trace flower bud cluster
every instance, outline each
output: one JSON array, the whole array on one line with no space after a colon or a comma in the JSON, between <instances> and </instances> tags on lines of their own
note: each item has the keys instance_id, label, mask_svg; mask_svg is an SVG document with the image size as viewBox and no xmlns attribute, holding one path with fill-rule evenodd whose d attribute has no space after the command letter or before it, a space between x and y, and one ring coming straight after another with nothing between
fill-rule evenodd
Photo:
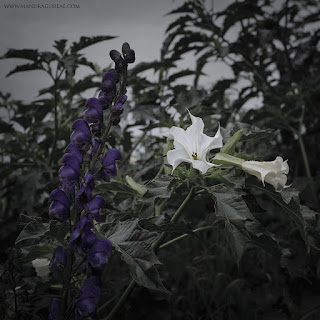
<instances>
[{"instance_id":1,"label":"flower bud cluster","mask_svg":"<svg viewBox=\"0 0 320 320\"><path fill-rule=\"evenodd\" d=\"M118 124L127 98L126 91L127 65L135 61L135 53L126 42L122 47L123 56L116 50L111 50L110 55L115 64L115 69L111 69L103 75L98 98L91 98L87 100L83 119L77 119L72 125L71 143L67 146L66 151L61 160L62 166L59 170L59 177L61 188L51 192L50 197L52 201L49 210L50 215L62 223L74 219L73 230L70 235L68 248L61 246L55 249L49 266L53 276L59 279L63 279L63 273L68 263L68 255L78 254L85 258L86 273L88 277L81 288L79 297L76 304L76 319L82 319L88 317L94 317L96 306L101 293L101 282L99 274L108 261L112 251L112 243L106 239L99 239L93 230L95 221L100 222L100 212L105 206L104 197L97 195L93 198L93 191L98 171L103 180L109 181L110 177L115 177L117 173L116 161L121 159L121 153L116 149L109 149L101 160L100 166L97 170L98 160L104 146L107 134L104 134L104 111L111 106L107 127ZM60 301L56 299L52 301L50 319L55 319L60 307Z\"/></svg>"}]
</instances>

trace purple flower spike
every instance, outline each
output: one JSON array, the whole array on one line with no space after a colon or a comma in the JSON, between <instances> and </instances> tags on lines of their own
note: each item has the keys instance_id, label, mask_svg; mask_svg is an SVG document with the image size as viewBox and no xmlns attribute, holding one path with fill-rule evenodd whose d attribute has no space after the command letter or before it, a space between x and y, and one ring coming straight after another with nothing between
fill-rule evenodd
<instances>
[{"instance_id":1,"label":"purple flower spike","mask_svg":"<svg viewBox=\"0 0 320 320\"><path fill-rule=\"evenodd\" d=\"M98 195L96 197L87 204L87 208L90 212L94 219L99 222L100 220L100 216L99 211L105 207L105 202L104 198Z\"/></svg>"},{"instance_id":2,"label":"purple flower spike","mask_svg":"<svg viewBox=\"0 0 320 320\"><path fill-rule=\"evenodd\" d=\"M66 151L74 156L79 160L79 164L81 164L83 161L83 153L79 150L77 146L71 143L66 147Z\"/></svg>"},{"instance_id":3,"label":"purple flower spike","mask_svg":"<svg viewBox=\"0 0 320 320\"><path fill-rule=\"evenodd\" d=\"M49 209L49 213L55 218L63 222L64 222L69 218L70 212L70 202L67 196L64 191L57 189L56 189L51 192L50 197L52 201L52 202Z\"/></svg>"},{"instance_id":4,"label":"purple flower spike","mask_svg":"<svg viewBox=\"0 0 320 320\"><path fill-rule=\"evenodd\" d=\"M80 291L80 295L78 299L76 304L75 315L77 320L81 319L85 319L89 317L91 318L95 318L97 304L100 298L101 292L101 280L96 276L90 276L84 283Z\"/></svg>"},{"instance_id":5,"label":"purple flower spike","mask_svg":"<svg viewBox=\"0 0 320 320\"><path fill-rule=\"evenodd\" d=\"M59 272L61 274L62 271L66 265L67 261L67 254L66 250L63 246L59 246L54 250L52 259L51 260L49 266L50 269L55 275L59 276Z\"/></svg>"},{"instance_id":6,"label":"purple flower spike","mask_svg":"<svg viewBox=\"0 0 320 320\"><path fill-rule=\"evenodd\" d=\"M76 157L71 154L68 153L63 156L62 161L65 164L59 169L58 173L61 184L65 190L72 194L74 193L74 189L80 174L80 168L79 161Z\"/></svg>"},{"instance_id":7,"label":"purple flower spike","mask_svg":"<svg viewBox=\"0 0 320 320\"><path fill-rule=\"evenodd\" d=\"M108 181L111 175L113 177L117 175L116 160L120 160L122 159L120 151L116 149L110 149L105 155L103 159L102 160L102 167L103 167L102 171L103 175L103 179L106 181Z\"/></svg>"},{"instance_id":8,"label":"purple flower spike","mask_svg":"<svg viewBox=\"0 0 320 320\"><path fill-rule=\"evenodd\" d=\"M106 239L98 239L100 240L96 240L87 254L87 262L92 268L100 270L105 266L108 261L109 256L111 255L112 249L112 245L110 241Z\"/></svg>"},{"instance_id":9,"label":"purple flower spike","mask_svg":"<svg viewBox=\"0 0 320 320\"><path fill-rule=\"evenodd\" d=\"M53 320L58 319L60 306L60 300L56 299L58 298L54 298L51 300L50 313L48 319L49 320Z\"/></svg>"},{"instance_id":10,"label":"purple flower spike","mask_svg":"<svg viewBox=\"0 0 320 320\"><path fill-rule=\"evenodd\" d=\"M90 230L93 226L92 218L86 217L88 216L83 216L80 221L76 224L75 230L71 233L70 237L69 246L71 250L76 250L80 253L89 249L90 249L94 242L96 241L97 237L94 232Z\"/></svg>"},{"instance_id":11,"label":"purple flower spike","mask_svg":"<svg viewBox=\"0 0 320 320\"><path fill-rule=\"evenodd\" d=\"M74 131L71 135L71 142L75 145L81 150L85 150L88 146L91 140L91 134L90 129L86 121L82 119L79 119L73 122L72 128Z\"/></svg>"},{"instance_id":12,"label":"purple flower spike","mask_svg":"<svg viewBox=\"0 0 320 320\"><path fill-rule=\"evenodd\" d=\"M116 91L116 83L115 79L111 76L105 80L101 83L100 88L101 90L107 93L115 93Z\"/></svg>"}]
</instances>

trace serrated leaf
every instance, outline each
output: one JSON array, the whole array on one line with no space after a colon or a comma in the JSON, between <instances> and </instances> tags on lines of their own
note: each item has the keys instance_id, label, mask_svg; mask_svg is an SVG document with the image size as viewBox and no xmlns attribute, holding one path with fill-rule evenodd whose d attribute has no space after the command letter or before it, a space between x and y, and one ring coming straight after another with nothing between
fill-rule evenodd
<instances>
[{"instance_id":1,"label":"serrated leaf","mask_svg":"<svg viewBox=\"0 0 320 320\"><path fill-rule=\"evenodd\" d=\"M160 263L150 246L157 239L158 234L147 231L139 226L139 220L135 219L136 220L119 221L115 227L111 229L108 238L116 250L121 253L122 259L129 265L132 276L137 283L147 288L167 293L169 293L167 289L163 286L158 273L155 267L155 265Z\"/></svg>"},{"instance_id":2,"label":"serrated leaf","mask_svg":"<svg viewBox=\"0 0 320 320\"><path fill-rule=\"evenodd\" d=\"M0 59L16 58L20 58L29 60L36 61L39 54L38 50L32 49L23 49L19 50L15 49L9 49L4 55L0 57Z\"/></svg>"},{"instance_id":3,"label":"serrated leaf","mask_svg":"<svg viewBox=\"0 0 320 320\"><path fill-rule=\"evenodd\" d=\"M45 224L38 221L34 222L32 222L27 224L16 239L15 244L17 244L21 242L26 240L37 239L41 237L45 234L50 230L50 225L47 223Z\"/></svg>"},{"instance_id":4,"label":"serrated leaf","mask_svg":"<svg viewBox=\"0 0 320 320\"><path fill-rule=\"evenodd\" d=\"M73 42L71 46L71 52L74 53L75 53L83 49L100 42L116 38L115 36L98 36L88 37L82 36L78 42Z\"/></svg>"},{"instance_id":5,"label":"serrated leaf","mask_svg":"<svg viewBox=\"0 0 320 320\"><path fill-rule=\"evenodd\" d=\"M97 194L101 194L101 195L109 193L111 191L125 194L133 196L131 197L141 196L136 190L124 183L119 181L112 181L110 182L101 183L95 187L95 191Z\"/></svg>"},{"instance_id":6,"label":"serrated leaf","mask_svg":"<svg viewBox=\"0 0 320 320\"><path fill-rule=\"evenodd\" d=\"M26 64L17 66L17 67L9 72L6 76L7 77L8 77L13 74L20 72L27 71L38 70L42 70L42 66L38 63L29 63L31 64Z\"/></svg>"},{"instance_id":7,"label":"serrated leaf","mask_svg":"<svg viewBox=\"0 0 320 320\"><path fill-rule=\"evenodd\" d=\"M58 246L57 245L53 243L45 242L46 243L37 244L31 247L29 251L27 250L30 248L23 248L23 252L28 251L25 256L19 259L22 263L25 263L33 260L39 258L41 258L48 254L53 253L54 249Z\"/></svg>"}]
</instances>

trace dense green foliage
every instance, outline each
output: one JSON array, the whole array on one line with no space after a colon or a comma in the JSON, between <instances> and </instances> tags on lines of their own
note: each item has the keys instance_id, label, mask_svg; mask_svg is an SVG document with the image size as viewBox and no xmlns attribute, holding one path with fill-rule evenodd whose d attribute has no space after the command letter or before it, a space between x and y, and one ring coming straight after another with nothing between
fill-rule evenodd
<instances>
[{"instance_id":1,"label":"dense green foliage","mask_svg":"<svg viewBox=\"0 0 320 320\"><path fill-rule=\"evenodd\" d=\"M107 204L97 231L112 241L114 252L103 274L103 294L98 311L98 319L106 319L133 278L138 286L131 285L131 293L116 315L117 319L316 319L320 309L319 270L320 237L318 223L320 176L318 161L320 132L319 121L320 68L319 25L320 4L316 1L287 0L278 2L268 0L248 1L235 1L222 12L212 12L203 1L188 1L172 12L173 22L168 26L159 61L138 64L129 71L128 84L133 94L125 109L126 118L119 125L113 128L106 147L120 149L123 156L117 178L96 186L95 191L106 199ZM29 62L15 68L9 75L30 70L45 72L52 78L52 86L39 90L39 99L27 105L8 94L1 94L2 106L8 113L8 120L1 120L1 208L3 264L1 271L2 285L0 315L6 319L31 319L33 315L45 320L48 315L49 297L55 295L55 279L37 277L31 264L32 259L50 257L57 244L67 244L68 228L61 227L48 216L49 192L58 186L57 170L64 149L69 142L72 122L83 114L86 89L97 89L102 70L83 56L80 50L113 37L101 36L90 38L84 37L69 46L66 40L55 41L54 52L40 52L36 50L9 50L1 59L22 58ZM189 127L188 108L193 115L204 118L206 135L214 136L220 121L224 144L241 128L244 134L226 153L247 160L272 160L279 155L289 160L291 187L279 193L234 167L224 166L209 170L205 176L191 170L188 165L180 165L172 175L165 154L173 146L159 134L172 126ZM214 61L223 62L231 71L232 77L211 83L206 71ZM196 68L181 69L177 65L192 52ZM79 82L73 78L78 67L88 67L91 73ZM261 107L257 109L248 108L253 101L259 101ZM183 84L184 77L192 78L193 86ZM172 219L178 211L179 219Z\"/></svg>"}]
</instances>

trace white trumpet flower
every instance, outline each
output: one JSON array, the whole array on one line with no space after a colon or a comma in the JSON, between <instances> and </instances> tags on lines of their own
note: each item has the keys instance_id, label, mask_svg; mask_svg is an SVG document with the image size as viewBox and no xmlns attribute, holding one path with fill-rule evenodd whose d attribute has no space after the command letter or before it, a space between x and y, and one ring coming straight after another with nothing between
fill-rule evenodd
<instances>
[{"instance_id":1,"label":"white trumpet flower","mask_svg":"<svg viewBox=\"0 0 320 320\"><path fill-rule=\"evenodd\" d=\"M250 174L256 176L265 186L265 182L266 182L274 186L275 190L279 191L279 189L288 187L290 186L286 186L287 179L287 175L289 172L289 167L287 161L283 161L283 158L278 156L274 161L267 161L263 162L253 161L244 161L241 165L243 170Z\"/></svg>"},{"instance_id":2,"label":"white trumpet flower","mask_svg":"<svg viewBox=\"0 0 320 320\"><path fill-rule=\"evenodd\" d=\"M204 127L203 119L194 116L189 112L192 123L192 125L185 130L174 126L164 133L164 136L173 139L174 149L167 152L167 158L168 162L173 168L172 172L181 162L188 162L196 169L203 173L206 173L208 169L217 165L207 162L206 158L209 151L216 148L220 148L223 146L222 139L220 132L220 125L217 132L214 137L209 137L203 133Z\"/></svg>"}]
</instances>

